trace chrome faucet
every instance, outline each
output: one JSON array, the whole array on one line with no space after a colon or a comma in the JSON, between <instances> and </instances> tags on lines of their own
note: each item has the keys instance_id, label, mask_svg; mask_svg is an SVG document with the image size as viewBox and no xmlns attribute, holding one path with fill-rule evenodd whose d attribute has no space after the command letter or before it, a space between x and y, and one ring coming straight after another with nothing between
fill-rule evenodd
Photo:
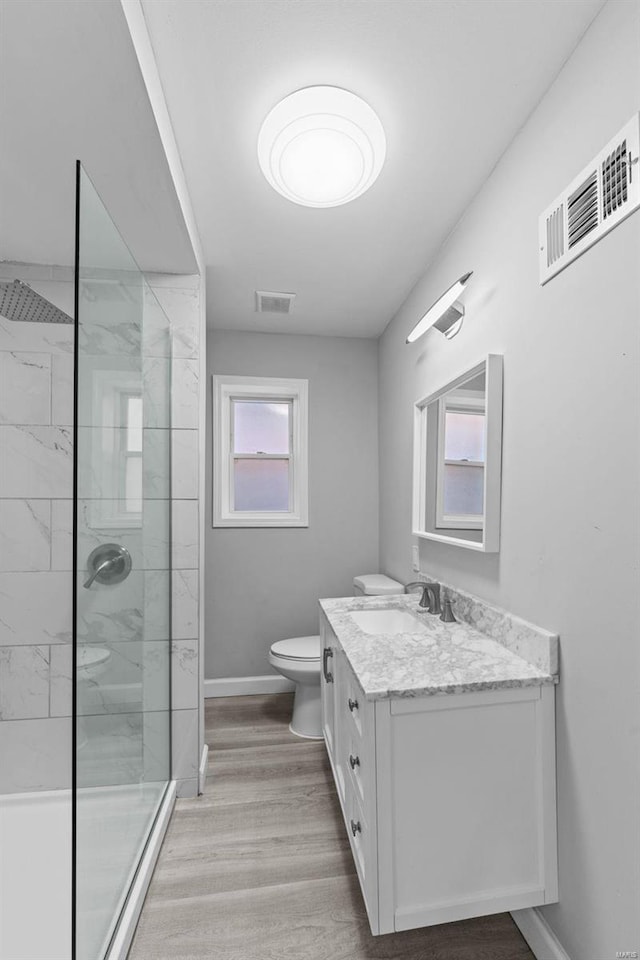
<instances>
[{"instance_id":1,"label":"chrome faucet","mask_svg":"<svg viewBox=\"0 0 640 960\"><path fill-rule=\"evenodd\" d=\"M407 594L415 587L420 587L423 592L418 605L429 612L429 598L428 585L423 581L417 581L415 582L411 582L405 585L404 590L405 594Z\"/></svg>"},{"instance_id":2,"label":"chrome faucet","mask_svg":"<svg viewBox=\"0 0 640 960\"><path fill-rule=\"evenodd\" d=\"M429 612L435 615L441 615L440 594L440 584L436 582L427 583L427 589L429 596Z\"/></svg>"},{"instance_id":3,"label":"chrome faucet","mask_svg":"<svg viewBox=\"0 0 640 960\"><path fill-rule=\"evenodd\" d=\"M435 582L416 581L406 584L405 589L405 593L409 593L412 588L416 587L420 587L423 592L418 606L433 614L441 614L440 599L440 584Z\"/></svg>"}]
</instances>

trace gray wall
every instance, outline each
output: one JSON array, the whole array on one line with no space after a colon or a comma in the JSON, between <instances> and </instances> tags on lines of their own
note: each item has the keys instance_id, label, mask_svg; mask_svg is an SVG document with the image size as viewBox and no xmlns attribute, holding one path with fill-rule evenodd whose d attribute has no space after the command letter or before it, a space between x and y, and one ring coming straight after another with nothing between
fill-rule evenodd
<instances>
[{"instance_id":1,"label":"gray wall","mask_svg":"<svg viewBox=\"0 0 640 960\"><path fill-rule=\"evenodd\" d=\"M542 911L572 959L609 960L620 950L640 950L639 812L640 776L638 681L640 674L639 508L640 362L640 211L636 213L542 289L538 282L537 218L539 214L638 109L640 104L639 61L640 4L615 0L608 3L380 341L380 413L381 565L399 580L411 576L411 486L412 404L491 352L504 353L505 374L502 542L499 556L482 556L464 549L421 541L421 568L561 635L561 671L557 709L560 902ZM405 336L424 310L456 277L471 269L476 272L464 296L468 314L461 334L451 342L431 331L413 347L404 346ZM461 129L459 147L471 149Z\"/></svg>"},{"instance_id":2,"label":"gray wall","mask_svg":"<svg viewBox=\"0 0 640 960\"><path fill-rule=\"evenodd\" d=\"M208 490L206 548L206 678L253 676L272 673L267 658L270 645L278 639L318 632L317 599L351 594L353 575L378 571L377 341L362 339L210 331L207 341L209 393L207 451ZM216 374L302 378L309 379L309 527L300 529L211 529L211 374Z\"/></svg>"}]
</instances>

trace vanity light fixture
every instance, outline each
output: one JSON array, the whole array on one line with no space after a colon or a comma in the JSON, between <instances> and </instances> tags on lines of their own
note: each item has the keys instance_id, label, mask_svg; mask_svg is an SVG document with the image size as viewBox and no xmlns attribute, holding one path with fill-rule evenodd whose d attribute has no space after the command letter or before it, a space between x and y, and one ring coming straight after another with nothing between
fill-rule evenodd
<instances>
[{"instance_id":1,"label":"vanity light fixture","mask_svg":"<svg viewBox=\"0 0 640 960\"><path fill-rule=\"evenodd\" d=\"M386 140L384 130L376 113L364 100L347 90L329 85L306 87L291 94L277 104L263 122L258 139L258 160L265 177L274 189L294 203L314 207L331 207L347 203L364 193L376 180L384 163L386 152Z\"/></svg>"},{"instance_id":2,"label":"vanity light fixture","mask_svg":"<svg viewBox=\"0 0 640 960\"><path fill-rule=\"evenodd\" d=\"M447 339L451 339L460 331L463 321L465 312L464 305L457 299L474 271L470 271L457 280L429 309L415 326L407 338L406 343L413 343L429 329L435 326Z\"/></svg>"}]
</instances>

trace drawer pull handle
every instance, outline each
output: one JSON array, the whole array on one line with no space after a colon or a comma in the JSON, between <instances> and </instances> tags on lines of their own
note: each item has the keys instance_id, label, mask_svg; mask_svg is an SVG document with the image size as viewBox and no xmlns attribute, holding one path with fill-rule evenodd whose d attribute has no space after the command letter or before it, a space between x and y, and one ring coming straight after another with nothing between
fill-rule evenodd
<instances>
[{"instance_id":1,"label":"drawer pull handle","mask_svg":"<svg viewBox=\"0 0 640 960\"><path fill-rule=\"evenodd\" d=\"M350 824L352 833L354 837L359 833L361 833L362 830L360 821L355 821L351 818Z\"/></svg>"},{"instance_id":2,"label":"drawer pull handle","mask_svg":"<svg viewBox=\"0 0 640 960\"><path fill-rule=\"evenodd\" d=\"M328 659L333 657L333 650L329 647L325 647L323 653L323 672L324 678L327 683L333 683L333 675L328 669Z\"/></svg>"},{"instance_id":3,"label":"drawer pull handle","mask_svg":"<svg viewBox=\"0 0 640 960\"><path fill-rule=\"evenodd\" d=\"M352 712L356 709L358 709L358 701L350 698L348 700L348 706L350 711Z\"/></svg>"},{"instance_id":4,"label":"drawer pull handle","mask_svg":"<svg viewBox=\"0 0 640 960\"><path fill-rule=\"evenodd\" d=\"M356 766L360 766L360 761L359 756L355 756L351 755L349 757L349 762L351 766L352 770L354 770Z\"/></svg>"}]
</instances>

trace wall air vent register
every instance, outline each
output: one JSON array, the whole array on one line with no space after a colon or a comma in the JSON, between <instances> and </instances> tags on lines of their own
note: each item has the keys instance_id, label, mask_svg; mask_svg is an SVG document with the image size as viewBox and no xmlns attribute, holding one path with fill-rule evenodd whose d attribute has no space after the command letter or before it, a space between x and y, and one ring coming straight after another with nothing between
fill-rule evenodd
<instances>
[{"instance_id":1,"label":"wall air vent register","mask_svg":"<svg viewBox=\"0 0 640 960\"><path fill-rule=\"evenodd\" d=\"M637 163L640 150L640 114L633 117L625 126L539 217L539 255L540 283L544 284L573 261L640 206L640 168Z\"/></svg>"}]
</instances>

